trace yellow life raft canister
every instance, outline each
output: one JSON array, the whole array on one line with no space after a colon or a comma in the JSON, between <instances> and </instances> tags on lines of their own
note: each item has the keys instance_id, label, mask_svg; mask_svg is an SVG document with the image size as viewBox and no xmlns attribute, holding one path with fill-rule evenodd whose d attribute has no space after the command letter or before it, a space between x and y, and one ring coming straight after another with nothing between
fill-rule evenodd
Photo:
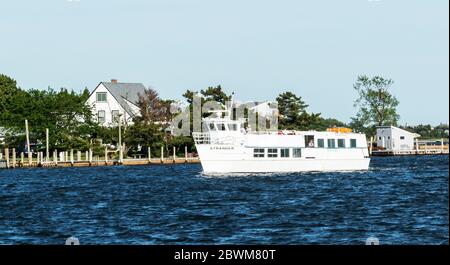
<instances>
[{"instance_id":1,"label":"yellow life raft canister","mask_svg":"<svg viewBox=\"0 0 450 265\"><path fill-rule=\"evenodd\" d=\"M344 133L351 133L352 131L352 129L351 128L341 127L333 127L331 128L327 128L327 132Z\"/></svg>"}]
</instances>

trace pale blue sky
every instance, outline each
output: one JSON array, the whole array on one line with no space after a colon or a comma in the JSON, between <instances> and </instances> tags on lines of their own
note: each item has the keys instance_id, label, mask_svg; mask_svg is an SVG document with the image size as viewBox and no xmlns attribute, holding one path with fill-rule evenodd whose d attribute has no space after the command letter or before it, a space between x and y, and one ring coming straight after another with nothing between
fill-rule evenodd
<instances>
[{"instance_id":1,"label":"pale blue sky","mask_svg":"<svg viewBox=\"0 0 450 265\"><path fill-rule=\"evenodd\" d=\"M273 99L282 91L289 90L303 97L310 106L309 110L346 121L356 113L353 104L356 94L352 86L358 74L381 75L396 80L391 92L401 101L398 109L402 124L433 123L448 122L449 98L449 4L447 0L420 1L380 0L303 1L263 0L38 0L1 0L0 8L0 72L14 77L22 88L66 87L77 90L86 87L92 89L100 82L116 77L119 81L140 82L157 89L163 98L179 98L186 89L200 90L210 85L221 84L227 92L234 91L239 100L260 100Z\"/></svg>"}]
</instances>

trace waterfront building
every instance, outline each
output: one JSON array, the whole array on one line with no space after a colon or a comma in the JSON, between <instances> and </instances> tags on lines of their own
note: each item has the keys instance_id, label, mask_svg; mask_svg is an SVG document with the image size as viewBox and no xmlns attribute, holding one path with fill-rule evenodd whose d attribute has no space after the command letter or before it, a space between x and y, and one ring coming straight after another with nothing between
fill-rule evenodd
<instances>
[{"instance_id":1,"label":"waterfront building","mask_svg":"<svg viewBox=\"0 0 450 265\"><path fill-rule=\"evenodd\" d=\"M119 82L115 79L112 79L111 82L100 82L97 86L91 93L86 103L87 104L92 107L93 115L100 125L108 127L117 126L119 115L122 116L121 120L124 125L129 125L133 124L133 118L137 115L141 115L137 103L139 98L139 94L143 94L146 87L141 83L123 83Z\"/></svg>"},{"instance_id":2,"label":"waterfront building","mask_svg":"<svg viewBox=\"0 0 450 265\"><path fill-rule=\"evenodd\" d=\"M378 126L376 129L376 138L377 146L386 150L393 151L398 151L415 150L415 139L421 136L418 134L407 131L394 126Z\"/></svg>"}]
</instances>

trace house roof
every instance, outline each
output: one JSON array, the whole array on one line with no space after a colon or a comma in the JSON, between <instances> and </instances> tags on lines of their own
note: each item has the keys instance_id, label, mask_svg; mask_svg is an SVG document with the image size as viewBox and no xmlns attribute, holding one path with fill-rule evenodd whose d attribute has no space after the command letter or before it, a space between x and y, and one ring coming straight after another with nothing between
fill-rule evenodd
<instances>
[{"instance_id":1,"label":"house roof","mask_svg":"<svg viewBox=\"0 0 450 265\"><path fill-rule=\"evenodd\" d=\"M101 82L108 90L122 107L123 107L126 112L132 116L134 116L134 114L130 105L130 104L137 105L139 98L139 94L144 94L146 87L141 83L122 83L116 82L118 83L108 82Z\"/></svg>"},{"instance_id":2,"label":"house roof","mask_svg":"<svg viewBox=\"0 0 450 265\"><path fill-rule=\"evenodd\" d=\"M421 135L416 133L410 132L401 128L400 128L393 126L376 126L377 129L387 129L403 131L405 133L411 134L414 135L415 138L422 136Z\"/></svg>"}]
</instances>

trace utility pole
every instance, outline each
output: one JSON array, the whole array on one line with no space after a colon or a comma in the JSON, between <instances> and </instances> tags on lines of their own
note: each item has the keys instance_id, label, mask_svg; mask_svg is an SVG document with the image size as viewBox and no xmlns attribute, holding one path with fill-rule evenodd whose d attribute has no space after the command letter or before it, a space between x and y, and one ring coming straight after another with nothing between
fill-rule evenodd
<instances>
[{"instance_id":1,"label":"utility pole","mask_svg":"<svg viewBox=\"0 0 450 265\"><path fill-rule=\"evenodd\" d=\"M123 161L123 152L121 134L121 114L119 114L118 117L119 136L119 143L118 141L119 149L119 163L120 165Z\"/></svg>"},{"instance_id":2,"label":"utility pole","mask_svg":"<svg viewBox=\"0 0 450 265\"><path fill-rule=\"evenodd\" d=\"M27 150L28 154L29 166L31 166L32 162L32 157L30 145L29 135L28 120L25 120L25 128L26 138Z\"/></svg>"},{"instance_id":3,"label":"utility pole","mask_svg":"<svg viewBox=\"0 0 450 265\"><path fill-rule=\"evenodd\" d=\"M48 162L49 160L50 155L49 152L49 130L50 129L46 128L46 156L45 161Z\"/></svg>"}]
</instances>

